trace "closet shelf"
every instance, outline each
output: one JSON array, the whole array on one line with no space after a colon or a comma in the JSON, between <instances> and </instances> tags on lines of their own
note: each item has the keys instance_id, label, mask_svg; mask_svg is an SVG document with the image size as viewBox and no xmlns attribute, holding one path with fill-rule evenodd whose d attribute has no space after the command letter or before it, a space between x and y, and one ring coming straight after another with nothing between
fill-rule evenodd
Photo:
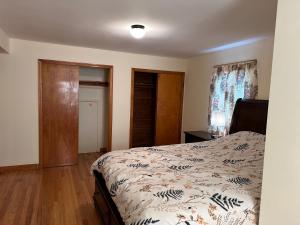
<instances>
[{"instance_id":1,"label":"closet shelf","mask_svg":"<svg viewBox=\"0 0 300 225\"><path fill-rule=\"evenodd\" d=\"M109 82L99 81L94 81L80 80L79 83L79 85L92 86L103 86L107 87L109 86Z\"/></svg>"}]
</instances>

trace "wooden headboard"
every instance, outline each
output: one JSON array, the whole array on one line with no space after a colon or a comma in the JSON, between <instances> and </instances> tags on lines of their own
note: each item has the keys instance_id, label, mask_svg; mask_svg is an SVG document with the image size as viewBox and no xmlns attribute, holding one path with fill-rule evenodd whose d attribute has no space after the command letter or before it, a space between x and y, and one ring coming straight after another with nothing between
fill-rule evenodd
<instances>
[{"instance_id":1,"label":"wooden headboard","mask_svg":"<svg viewBox=\"0 0 300 225\"><path fill-rule=\"evenodd\" d=\"M232 118L229 134L235 133L241 131L250 131L266 135L266 130L268 111L268 100L248 100L238 99L236 103Z\"/></svg>"}]
</instances>

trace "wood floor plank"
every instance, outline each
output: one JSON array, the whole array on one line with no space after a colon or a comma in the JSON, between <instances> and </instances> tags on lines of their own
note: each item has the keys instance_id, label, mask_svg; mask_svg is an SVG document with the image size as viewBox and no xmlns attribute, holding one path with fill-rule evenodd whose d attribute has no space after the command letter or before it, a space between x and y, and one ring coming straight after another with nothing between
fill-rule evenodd
<instances>
[{"instance_id":1,"label":"wood floor plank","mask_svg":"<svg viewBox=\"0 0 300 225\"><path fill-rule=\"evenodd\" d=\"M72 166L51 168L28 171L19 171L0 174L0 224L11 225L93 225L101 225L101 220L94 206L92 198L94 187L94 179L89 170L92 163L100 156L97 152L92 154L79 154L78 165Z\"/></svg>"}]
</instances>

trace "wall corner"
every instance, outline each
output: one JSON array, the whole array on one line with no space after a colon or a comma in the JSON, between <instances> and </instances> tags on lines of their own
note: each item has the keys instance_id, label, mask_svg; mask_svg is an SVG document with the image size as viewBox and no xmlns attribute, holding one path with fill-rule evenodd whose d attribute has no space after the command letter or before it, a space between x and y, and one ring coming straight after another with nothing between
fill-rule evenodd
<instances>
[{"instance_id":1,"label":"wall corner","mask_svg":"<svg viewBox=\"0 0 300 225\"><path fill-rule=\"evenodd\" d=\"M4 53L9 54L10 52L10 39L8 35L0 28L0 53Z\"/></svg>"}]
</instances>

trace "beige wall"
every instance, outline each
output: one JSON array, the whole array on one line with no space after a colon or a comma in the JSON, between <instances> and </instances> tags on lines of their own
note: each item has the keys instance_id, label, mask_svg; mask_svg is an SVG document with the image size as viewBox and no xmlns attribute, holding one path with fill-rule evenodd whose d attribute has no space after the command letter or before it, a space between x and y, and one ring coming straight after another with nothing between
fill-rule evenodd
<instances>
[{"instance_id":1,"label":"beige wall","mask_svg":"<svg viewBox=\"0 0 300 225\"><path fill-rule=\"evenodd\" d=\"M0 166L33 163L38 163L38 103L37 80L37 62L38 58L68 61L92 63L109 64L114 66L113 128L113 149L121 149L128 148L129 142L130 93L131 71L132 67L166 70L186 71L187 69L184 101L183 130L192 130L207 129L207 117L209 90L213 65L242 60L258 59L259 83L259 98L267 99L269 95L269 90L273 45L273 40L269 39L250 45L221 52L208 54L186 60L181 59L134 54L119 52L60 45L11 39L11 54L0 54L0 115Z\"/></svg>"},{"instance_id":2,"label":"beige wall","mask_svg":"<svg viewBox=\"0 0 300 225\"><path fill-rule=\"evenodd\" d=\"M119 149L128 148L129 144L130 93L131 77L131 68L135 67L165 70L186 71L187 61L182 59L142 55L102 50L52 44L11 39L11 54L0 54L0 132L0 166L24 164L34 163L38 163L38 91L37 87L38 71L37 62L38 58L68 61L104 64L109 64L114 66L113 116L112 149Z\"/></svg>"},{"instance_id":3,"label":"beige wall","mask_svg":"<svg viewBox=\"0 0 300 225\"><path fill-rule=\"evenodd\" d=\"M259 88L258 98L263 99L268 99L269 95L269 91L271 71L273 48L273 39L267 39L257 43L220 52L202 55L201 56L190 59L188 65L188 76L186 76L186 84L184 100L183 130L207 130L208 124L207 119L208 115L209 95L209 89L214 65L239 61L254 59L258 59L258 68L259 78L258 82Z\"/></svg>"},{"instance_id":4,"label":"beige wall","mask_svg":"<svg viewBox=\"0 0 300 225\"><path fill-rule=\"evenodd\" d=\"M264 171L262 194L260 225L299 225L300 223L300 137L299 133L300 119L300 90L299 86L300 82L300 17L299 13L300 9L300 0L279 0L274 47L274 55L271 85L268 123L265 154Z\"/></svg>"},{"instance_id":5,"label":"beige wall","mask_svg":"<svg viewBox=\"0 0 300 225\"><path fill-rule=\"evenodd\" d=\"M1 28L0 31L0 53L8 53L9 51L9 45L10 43L9 38L6 34Z\"/></svg>"}]
</instances>

